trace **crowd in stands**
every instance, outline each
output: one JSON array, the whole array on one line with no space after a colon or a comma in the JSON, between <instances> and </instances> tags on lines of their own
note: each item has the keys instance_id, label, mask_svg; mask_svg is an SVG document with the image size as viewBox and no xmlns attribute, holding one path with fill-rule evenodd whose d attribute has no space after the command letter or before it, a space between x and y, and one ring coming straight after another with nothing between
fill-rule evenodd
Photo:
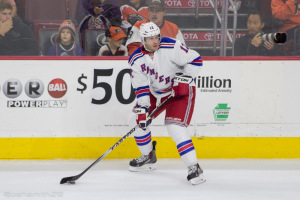
<instances>
[{"instance_id":1,"label":"crowd in stands","mask_svg":"<svg viewBox=\"0 0 300 200\"><path fill-rule=\"evenodd\" d=\"M161 30L161 36L175 38L186 44L183 35L179 27L176 24L164 19L167 11L164 0L128 0L124 1L112 0L79 0L77 16L78 23L69 18L62 20L55 38L50 38L51 44L47 54L41 53L38 40L33 33L32 29L21 16L18 16L18 0L0 0L0 56L17 56L21 55L30 56L44 55L53 56L82 56L87 55L86 39L85 34L87 30L102 30L105 37L105 43L102 38L97 38L97 41L101 40L95 55L102 56L124 56L131 55L141 44L141 39L139 35L139 29L141 25L146 22L154 22ZM247 26L248 33L244 36L236 40L234 47L235 56L257 56L300 55L300 0L233 0L238 12L243 11L248 14L247 20L244 22ZM266 31L277 32L285 32L287 35L287 41L283 44L278 44L271 40L266 40L262 36ZM233 11L233 7L230 4L229 11Z\"/></svg>"}]
</instances>

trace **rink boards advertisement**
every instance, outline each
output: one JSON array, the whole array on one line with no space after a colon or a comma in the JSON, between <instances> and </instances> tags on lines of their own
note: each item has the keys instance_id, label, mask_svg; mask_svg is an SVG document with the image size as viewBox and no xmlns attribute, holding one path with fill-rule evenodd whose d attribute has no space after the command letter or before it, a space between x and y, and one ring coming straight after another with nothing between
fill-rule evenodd
<instances>
[{"instance_id":1,"label":"rink boards advertisement","mask_svg":"<svg viewBox=\"0 0 300 200\"><path fill-rule=\"evenodd\" d=\"M0 153L0 158L84 158L95 157L109 149L112 145L133 128L128 125L128 118L136 101L134 92L130 80L130 70L126 60L1 60L0 75L0 118L1 122L0 133L2 149ZM299 61L231 61L227 60L217 61L205 61L201 71L195 80L197 93L194 113L191 124L188 129L196 148L198 157L212 158L255 157L300 157L299 143L300 133L300 123L298 103L300 87L297 83L299 71ZM175 147L168 134L164 125L164 116L162 113L151 125L152 136L158 140L162 147L160 157L178 157ZM138 153L132 137L119 146L119 152L113 152L107 157L134 157ZM267 145L271 149L264 149Z\"/></svg>"}]
</instances>

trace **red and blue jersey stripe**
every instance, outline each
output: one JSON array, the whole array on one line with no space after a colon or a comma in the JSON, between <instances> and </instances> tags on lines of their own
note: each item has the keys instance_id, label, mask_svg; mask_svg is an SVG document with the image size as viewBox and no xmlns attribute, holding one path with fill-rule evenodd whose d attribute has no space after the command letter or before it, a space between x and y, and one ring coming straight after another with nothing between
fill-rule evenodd
<instances>
[{"instance_id":1,"label":"red and blue jersey stripe","mask_svg":"<svg viewBox=\"0 0 300 200\"><path fill-rule=\"evenodd\" d=\"M203 65L201 57L200 56L198 57L188 64L191 64L197 66L202 66Z\"/></svg>"},{"instance_id":2,"label":"red and blue jersey stripe","mask_svg":"<svg viewBox=\"0 0 300 200\"><path fill-rule=\"evenodd\" d=\"M140 98L147 95L149 96L150 91L149 86L144 86L142 87L134 88L135 94L137 98Z\"/></svg>"},{"instance_id":3,"label":"red and blue jersey stripe","mask_svg":"<svg viewBox=\"0 0 300 200\"><path fill-rule=\"evenodd\" d=\"M191 151L195 150L194 146L192 142L192 140L188 140L186 141L181 143L177 145L178 153L179 151L180 156L182 156L186 154Z\"/></svg>"},{"instance_id":4,"label":"red and blue jersey stripe","mask_svg":"<svg viewBox=\"0 0 300 200\"><path fill-rule=\"evenodd\" d=\"M143 136L136 137L136 136L134 137L138 146L143 146L151 142L151 132L149 132L149 133Z\"/></svg>"},{"instance_id":5,"label":"red and blue jersey stripe","mask_svg":"<svg viewBox=\"0 0 300 200\"><path fill-rule=\"evenodd\" d=\"M168 92L172 90L172 87L169 88L157 91L154 92L158 94L163 94Z\"/></svg>"},{"instance_id":6,"label":"red and blue jersey stripe","mask_svg":"<svg viewBox=\"0 0 300 200\"><path fill-rule=\"evenodd\" d=\"M160 46L160 48L174 48L175 44L165 43L161 43Z\"/></svg>"},{"instance_id":7,"label":"red and blue jersey stripe","mask_svg":"<svg viewBox=\"0 0 300 200\"><path fill-rule=\"evenodd\" d=\"M131 65L129 66L133 66L134 62L145 55L145 54L142 53L141 47L139 47L130 57L128 63Z\"/></svg>"},{"instance_id":8,"label":"red and blue jersey stripe","mask_svg":"<svg viewBox=\"0 0 300 200\"><path fill-rule=\"evenodd\" d=\"M160 44L160 48L174 48L176 41L176 40L166 37L163 37L161 40Z\"/></svg>"}]
</instances>

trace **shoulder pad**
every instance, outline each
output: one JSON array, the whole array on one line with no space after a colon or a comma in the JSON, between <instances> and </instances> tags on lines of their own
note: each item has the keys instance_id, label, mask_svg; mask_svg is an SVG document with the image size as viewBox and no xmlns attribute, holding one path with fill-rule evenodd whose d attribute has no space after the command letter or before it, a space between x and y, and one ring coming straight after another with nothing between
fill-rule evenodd
<instances>
[{"instance_id":1,"label":"shoulder pad","mask_svg":"<svg viewBox=\"0 0 300 200\"><path fill-rule=\"evenodd\" d=\"M129 66L133 66L134 62L140 58L144 56L144 53L143 55L141 48L143 47L139 47L139 48L134 51L134 52L130 57L128 61L128 63L131 65Z\"/></svg>"}]
</instances>

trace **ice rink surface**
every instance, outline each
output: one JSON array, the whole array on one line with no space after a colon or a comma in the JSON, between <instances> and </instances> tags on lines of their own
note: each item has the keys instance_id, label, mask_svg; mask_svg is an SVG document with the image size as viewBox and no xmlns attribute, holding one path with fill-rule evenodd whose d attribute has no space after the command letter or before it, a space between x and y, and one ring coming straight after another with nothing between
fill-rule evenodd
<instances>
[{"instance_id":1,"label":"ice rink surface","mask_svg":"<svg viewBox=\"0 0 300 200\"><path fill-rule=\"evenodd\" d=\"M132 200L142 200L146 199L157 200L245 200L295 200L300 199L300 159L273 159L269 160L259 159L216 159L198 160L204 170L204 174L207 181L201 185L193 186L186 180L187 170L180 159L159 159L157 163L157 170L149 172L128 172L128 166L129 160L102 160L78 180L75 185L60 185L59 183L62 177L78 175L80 173L91 164L95 160L52 160L48 161L8 160L0 160L0 199L17 199L21 200L26 199L34 200L32 199L44 200L48 199L77 200L121 200L125 199Z\"/></svg>"}]
</instances>

